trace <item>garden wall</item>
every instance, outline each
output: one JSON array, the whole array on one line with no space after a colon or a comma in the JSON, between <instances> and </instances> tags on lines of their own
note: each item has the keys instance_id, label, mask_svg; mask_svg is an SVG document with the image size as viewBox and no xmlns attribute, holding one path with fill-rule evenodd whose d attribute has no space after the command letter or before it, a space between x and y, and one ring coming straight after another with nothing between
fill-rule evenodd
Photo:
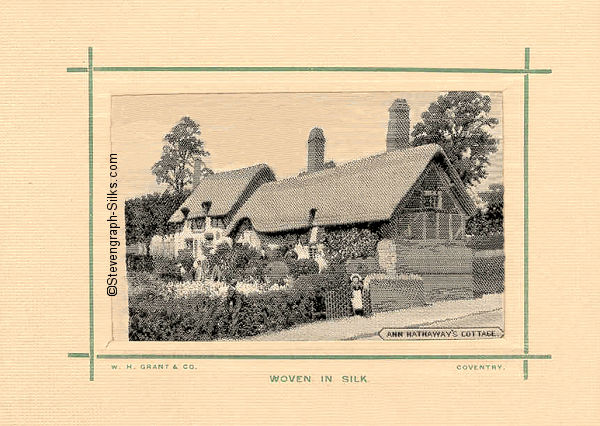
<instances>
[{"instance_id":1,"label":"garden wall","mask_svg":"<svg viewBox=\"0 0 600 426\"><path fill-rule=\"evenodd\" d=\"M378 261L387 274L406 273L414 273L421 276L425 299L429 302L469 298L474 298L473 263L473 250L460 243L431 242L400 240L391 240L387 239L380 242L378 246Z\"/></svg>"},{"instance_id":2,"label":"garden wall","mask_svg":"<svg viewBox=\"0 0 600 426\"><path fill-rule=\"evenodd\" d=\"M426 295L422 279L419 276L406 274L396 275L374 274L368 276L365 280L365 284L368 288L370 296L371 308L373 312L381 312L397 310L426 305Z\"/></svg>"},{"instance_id":3,"label":"garden wall","mask_svg":"<svg viewBox=\"0 0 600 426\"><path fill-rule=\"evenodd\" d=\"M422 274L423 284L426 297L429 303L448 300L465 299L470 299L474 298L474 284L473 275L469 274Z\"/></svg>"}]
</instances>

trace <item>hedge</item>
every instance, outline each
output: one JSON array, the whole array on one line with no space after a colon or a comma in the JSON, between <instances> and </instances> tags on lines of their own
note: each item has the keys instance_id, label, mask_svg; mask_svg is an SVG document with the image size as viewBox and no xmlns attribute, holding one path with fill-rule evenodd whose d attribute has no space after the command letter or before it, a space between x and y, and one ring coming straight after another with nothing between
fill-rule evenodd
<instances>
[{"instance_id":1,"label":"hedge","mask_svg":"<svg viewBox=\"0 0 600 426\"><path fill-rule=\"evenodd\" d=\"M485 235L469 236L466 245L470 248L477 251L486 250L495 250L504 248L504 233L497 233L495 234Z\"/></svg>"},{"instance_id":2,"label":"hedge","mask_svg":"<svg viewBox=\"0 0 600 426\"><path fill-rule=\"evenodd\" d=\"M149 255L141 255L137 254L127 253L126 256L126 267L128 271L137 272L152 272L154 269L153 258Z\"/></svg>"},{"instance_id":3,"label":"hedge","mask_svg":"<svg viewBox=\"0 0 600 426\"><path fill-rule=\"evenodd\" d=\"M316 321L325 317L325 294L329 291L341 292L350 301L350 287L345 275L333 274L313 274L299 277L290 289L245 295L235 291L232 286L226 297L212 297L202 294L184 298L161 297L157 292L150 291L131 295L129 301L130 326L129 333L130 340L135 341L150 340L185 341L210 340L227 338L232 339L244 338L271 331L277 331L301 324Z\"/></svg>"},{"instance_id":4,"label":"hedge","mask_svg":"<svg viewBox=\"0 0 600 426\"><path fill-rule=\"evenodd\" d=\"M129 338L133 341L197 341L230 338L234 339L248 337L269 331L279 331L299 324L315 321L318 317L315 308L315 292L310 288L301 289L296 288L291 290L273 291L246 295L233 291L225 298L211 297L204 295L197 295L187 298L167 300L143 294L130 297L129 307L130 319Z\"/></svg>"},{"instance_id":5,"label":"hedge","mask_svg":"<svg viewBox=\"0 0 600 426\"><path fill-rule=\"evenodd\" d=\"M317 262L311 259L300 259L286 258L285 261L288 267L290 276L294 278L298 278L300 276L315 274L319 273L319 266Z\"/></svg>"},{"instance_id":6,"label":"hedge","mask_svg":"<svg viewBox=\"0 0 600 426\"><path fill-rule=\"evenodd\" d=\"M505 273L505 256L482 257L475 255L473 262L474 296L480 296L484 294L496 293L500 293L504 291Z\"/></svg>"}]
</instances>

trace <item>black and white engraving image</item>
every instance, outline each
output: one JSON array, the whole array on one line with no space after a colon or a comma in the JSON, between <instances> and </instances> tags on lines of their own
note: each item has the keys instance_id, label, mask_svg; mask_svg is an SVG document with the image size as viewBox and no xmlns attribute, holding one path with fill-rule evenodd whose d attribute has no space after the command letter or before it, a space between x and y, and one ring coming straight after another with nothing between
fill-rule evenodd
<instances>
[{"instance_id":1,"label":"black and white engraving image","mask_svg":"<svg viewBox=\"0 0 600 426\"><path fill-rule=\"evenodd\" d=\"M502 92L457 91L453 92L372 92L191 94L116 96L112 97L112 148L119 158L119 185L125 193L126 263L129 300L129 341L204 341L227 340L258 341L376 340L381 341L502 338L504 331L504 272Z\"/></svg>"}]
</instances>

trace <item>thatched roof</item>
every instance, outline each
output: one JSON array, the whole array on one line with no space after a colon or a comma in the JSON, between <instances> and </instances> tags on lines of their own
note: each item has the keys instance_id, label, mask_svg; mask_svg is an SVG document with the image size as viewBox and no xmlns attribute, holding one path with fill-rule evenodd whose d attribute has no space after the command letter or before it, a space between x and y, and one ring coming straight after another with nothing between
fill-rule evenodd
<instances>
[{"instance_id":1,"label":"thatched roof","mask_svg":"<svg viewBox=\"0 0 600 426\"><path fill-rule=\"evenodd\" d=\"M264 182L276 180L272 170L264 163L250 167L218 173L204 177L193 190L191 194L169 220L169 222L181 222L184 218L182 211L183 207L189 209L188 219L209 216L222 216L237 210L251 193ZM202 205L206 202L210 202L210 208L207 215Z\"/></svg>"},{"instance_id":2,"label":"thatched roof","mask_svg":"<svg viewBox=\"0 0 600 426\"><path fill-rule=\"evenodd\" d=\"M236 213L227 230L228 234L236 228L239 222L246 218L250 220L255 229L260 232L278 232L311 227L311 210L315 209L312 225L319 226L337 225L387 220L410 191L430 162L435 159L444 166L455 186L459 201L465 210L470 213L475 209L459 177L440 146L433 144L429 144L380 154L321 171L279 181L264 183Z\"/></svg>"}]
</instances>

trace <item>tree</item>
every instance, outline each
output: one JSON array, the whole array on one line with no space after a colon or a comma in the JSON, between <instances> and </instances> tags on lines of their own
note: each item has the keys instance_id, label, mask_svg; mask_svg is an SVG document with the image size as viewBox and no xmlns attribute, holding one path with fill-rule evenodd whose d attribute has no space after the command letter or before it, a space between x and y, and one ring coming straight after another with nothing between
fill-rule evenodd
<instances>
[{"instance_id":1,"label":"tree","mask_svg":"<svg viewBox=\"0 0 600 426\"><path fill-rule=\"evenodd\" d=\"M477 92L455 91L438 97L421 116L423 121L416 124L412 133L414 146L432 143L442 146L450 161L457 170L462 181L467 185L473 185L479 182L487 176L486 167L489 163L489 154L497 151L498 141L487 131L498 125L498 119L488 116L491 109L491 98Z\"/></svg>"},{"instance_id":2,"label":"tree","mask_svg":"<svg viewBox=\"0 0 600 426\"><path fill-rule=\"evenodd\" d=\"M499 199L489 203L486 209L482 210L478 210L476 214L469 218L466 223L466 230L467 234L475 236L488 236L502 234L504 230L503 225L503 199Z\"/></svg>"},{"instance_id":3,"label":"tree","mask_svg":"<svg viewBox=\"0 0 600 426\"><path fill-rule=\"evenodd\" d=\"M149 251L150 241L154 235L163 235L174 232L176 225L167 222L172 215L189 195L189 191L183 190L182 192L176 193L165 192L162 194L157 193L144 195L140 197L125 200L126 241L127 245L138 243L144 243Z\"/></svg>"},{"instance_id":4,"label":"tree","mask_svg":"<svg viewBox=\"0 0 600 426\"><path fill-rule=\"evenodd\" d=\"M200 160L210 154L204 148L204 143L200 138L201 131L199 125L189 117L185 116L179 121L163 139L164 144L161 159L153 165L152 171L156 176L157 184L166 183L169 187L169 189L177 193L183 191L186 186L192 182L195 160ZM202 161L202 175L213 174Z\"/></svg>"}]
</instances>

